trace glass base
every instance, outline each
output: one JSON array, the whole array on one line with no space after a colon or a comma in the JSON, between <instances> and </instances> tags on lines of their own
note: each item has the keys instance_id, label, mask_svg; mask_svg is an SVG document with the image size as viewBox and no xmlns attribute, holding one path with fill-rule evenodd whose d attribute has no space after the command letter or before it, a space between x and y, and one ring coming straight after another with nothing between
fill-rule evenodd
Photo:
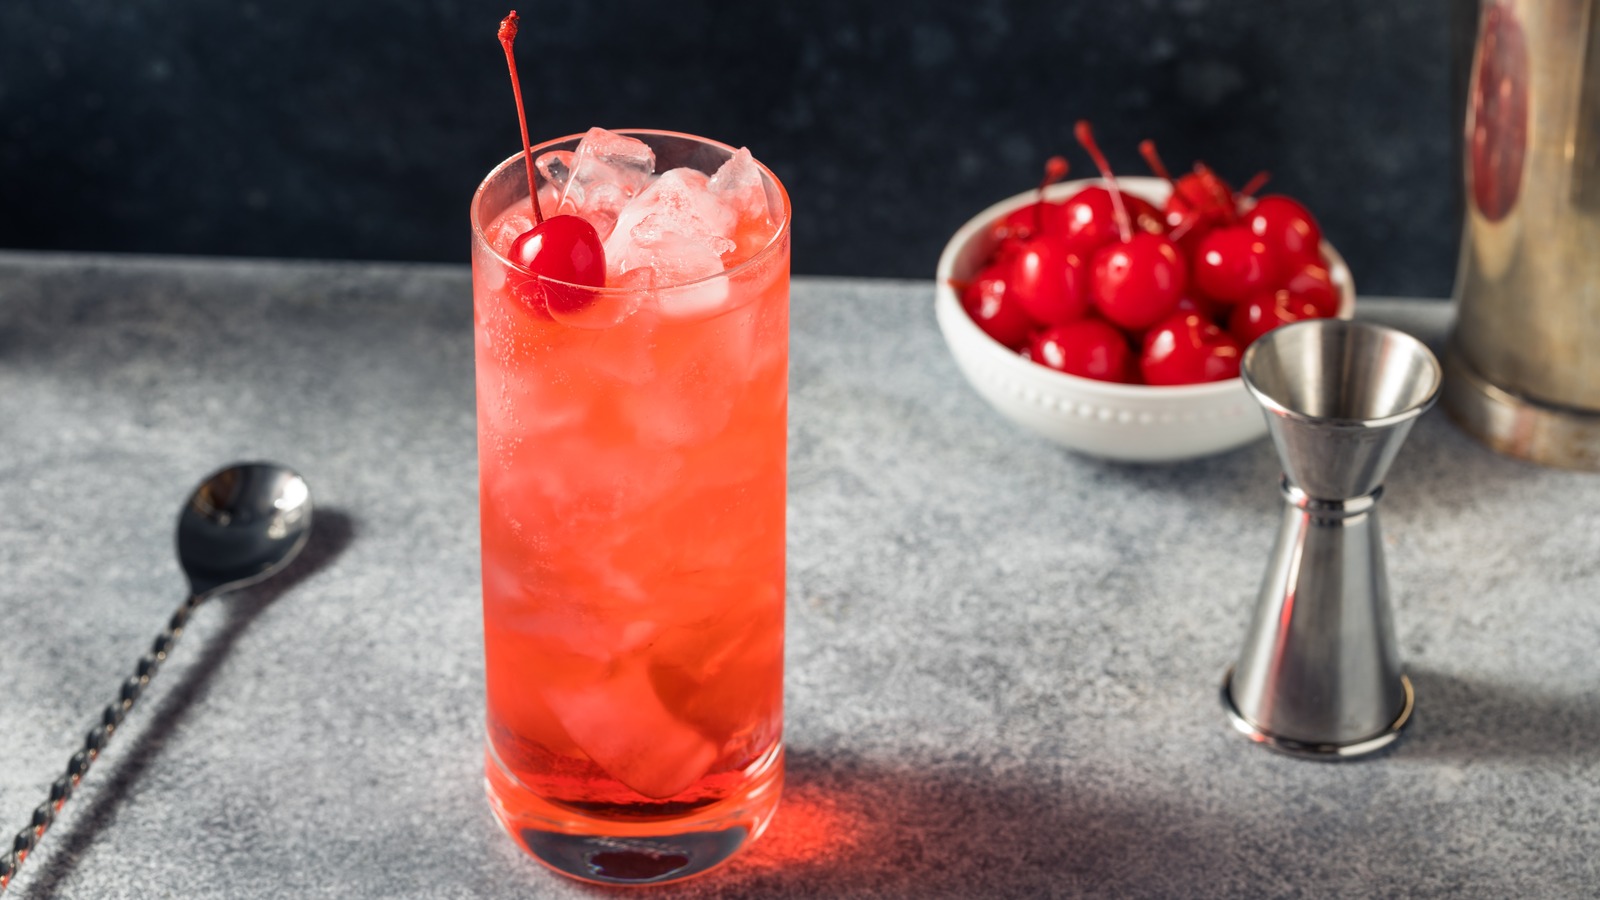
<instances>
[{"instance_id":1,"label":"glass base","mask_svg":"<svg viewBox=\"0 0 1600 900\"><path fill-rule=\"evenodd\" d=\"M486 751L486 785L491 807L507 832L530 855L556 872L581 880L606 885L653 885L685 880L718 867L761 836L775 812L782 789L784 756L781 744L752 769L747 788L734 797L679 817L624 820L585 816L546 801L531 791L500 763L491 746Z\"/></svg>"}]
</instances>

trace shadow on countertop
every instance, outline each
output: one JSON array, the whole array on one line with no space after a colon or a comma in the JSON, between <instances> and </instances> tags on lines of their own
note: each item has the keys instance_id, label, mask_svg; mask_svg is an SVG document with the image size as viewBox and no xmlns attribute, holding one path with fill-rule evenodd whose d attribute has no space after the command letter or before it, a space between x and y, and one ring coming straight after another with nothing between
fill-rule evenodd
<instances>
[{"instance_id":1,"label":"shadow on countertop","mask_svg":"<svg viewBox=\"0 0 1600 900\"><path fill-rule=\"evenodd\" d=\"M722 874L687 883L669 895L700 898L872 897L876 898L1293 896L1314 882L1333 890L1354 889L1364 877L1346 868L1350 857L1368 855L1374 837L1338 835L1332 823L1309 815L1294 823L1276 822L1266 810L1248 819L1221 805L1202 802L1181 783L1159 792L1073 771L1071 766L1001 775L978 767L933 768L872 762L844 754L791 751L784 800L768 834ZM1427 865L1428 847L1420 844L1412 863Z\"/></svg>"},{"instance_id":2,"label":"shadow on countertop","mask_svg":"<svg viewBox=\"0 0 1600 900\"><path fill-rule=\"evenodd\" d=\"M1417 693L1417 721L1395 753L1421 761L1442 760L1459 763L1488 759L1533 763L1542 762L1588 766L1600 761L1600 694L1560 695L1531 683L1501 684L1458 674L1414 669L1409 672Z\"/></svg>"}]
</instances>

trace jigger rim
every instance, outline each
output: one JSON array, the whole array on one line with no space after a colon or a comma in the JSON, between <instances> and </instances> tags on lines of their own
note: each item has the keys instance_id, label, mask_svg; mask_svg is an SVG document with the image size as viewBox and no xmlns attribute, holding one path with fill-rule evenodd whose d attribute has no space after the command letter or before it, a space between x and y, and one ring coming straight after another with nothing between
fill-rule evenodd
<instances>
[{"instance_id":1,"label":"jigger rim","mask_svg":"<svg viewBox=\"0 0 1600 900\"><path fill-rule=\"evenodd\" d=\"M1260 405L1276 416L1300 422L1311 422L1335 428L1364 429L1388 428L1419 416L1432 407L1438 398L1443 378L1443 369L1437 357L1423 341L1399 329L1375 323L1341 319L1320 318L1303 320L1280 326L1252 342L1241 358L1240 376L1247 389ZM1251 375L1252 363L1264 343L1284 340L1283 335L1309 329L1322 330L1362 330L1395 338L1407 345L1427 362L1431 376L1429 389L1420 400L1393 414L1375 418L1354 418L1310 415L1287 407L1261 389Z\"/></svg>"}]
</instances>

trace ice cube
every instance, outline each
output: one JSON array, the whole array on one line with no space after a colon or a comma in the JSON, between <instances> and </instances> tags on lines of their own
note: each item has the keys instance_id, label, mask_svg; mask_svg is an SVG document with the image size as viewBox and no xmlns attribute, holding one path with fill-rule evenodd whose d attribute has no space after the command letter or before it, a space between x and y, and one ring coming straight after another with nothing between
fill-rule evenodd
<instances>
[{"instance_id":1,"label":"ice cube","mask_svg":"<svg viewBox=\"0 0 1600 900\"><path fill-rule=\"evenodd\" d=\"M611 280L614 285L652 291L653 306L663 315L675 319L699 319L717 314L726 307L730 290L728 278L718 277L724 268L721 251L711 244L668 231L645 243L630 246L622 263L631 267Z\"/></svg>"},{"instance_id":2,"label":"ice cube","mask_svg":"<svg viewBox=\"0 0 1600 900\"><path fill-rule=\"evenodd\" d=\"M629 274L643 268L651 271L650 284L659 289L707 278L724 271L723 255L735 247L732 237L738 217L710 192L708 175L691 169L675 169L663 174L624 208L605 247L609 280L640 279ZM674 315L699 315L722 306L729 290L725 279L713 279L691 290L671 292L662 296L661 311Z\"/></svg>"},{"instance_id":3,"label":"ice cube","mask_svg":"<svg viewBox=\"0 0 1600 900\"><path fill-rule=\"evenodd\" d=\"M746 148L741 148L724 163L710 180L709 187L715 196L737 216L737 225L733 237L737 247L723 256L725 268L732 268L754 257L772 241L778 227L773 218L775 198L769 191L769 186L760 168Z\"/></svg>"},{"instance_id":4,"label":"ice cube","mask_svg":"<svg viewBox=\"0 0 1600 900\"><path fill-rule=\"evenodd\" d=\"M541 154L535 161L536 167L547 183L564 191L573 167L575 154L573 151L557 150Z\"/></svg>"},{"instance_id":5,"label":"ice cube","mask_svg":"<svg viewBox=\"0 0 1600 900\"><path fill-rule=\"evenodd\" d=\"M509 256L512 245L519 236L533 227L532 217L516 212L508 212L498 220L489 239L491 245L501 256Z\"/></svg>"},{"instance_id":6,"label":"ice cube","mask_svg":"<svg viewBox=\"0 0 1600 900\"><path fill-rule=\"evenodd\" d=\"M676 716L721 745L776 711L782 680L782 601L776 584L752 579L751 573L735 569L724 585L710 585L713 612L690 626L664 630L652 647L651 677L659 697ZM729 595L748 598L737 604L726 603ZM691 608L706 609L705 605L695 606L693 596L686 597ZM757 543L774 546L763 534ZM773 568L782 571L781 557Z\"/></svg>"},{"instance_id":7,"label":"ice cube","mask_svg":"<svg viewBox=\"0 0 1600 900\"><path fill-rule=\"evenodd\" d=\"M708 186L711 193L743 220L770 222L765 183L760 168L747 148L742 147L723 163L709 181Z\"/></svg>"},{"instance_id":8,"label":"ice cube","mask_svg":"<svg viewBox=\"0 0 1600 900\"><path fill-rule=\"evenodd\" d=\"M614 264L620 275L639 268L651 269L654 284L666 286L686 283L723 272L722 254L734 246L733 242L717 235L680 230L679 224L663 214L651 214L633 228L630 242L617 244L621 250Z\"/></svg>"},{"instance_id":9,"label":"ice cube","mask_svg":"<svg viewBox=\"0 0 1600 900\"><path fill-rule=\"evenodd\" d=\"M574 742L601 768L634 791L652 799L665 799L682 792L702 777L716 759L719 748L692 726L672 715L657 694L644 659L623 660L610 677L567 685L546 685L545 700Z\"/></svg>"},{"instance_id":10,"label":"ice cube","mask_svg":"<svg viewBox=\"0 0 1600 900\"><path fill-rule=\"evenodd\" d=\"M620 274L614 278L608 277L608 287L616 288L636 292L644 292L652 290L655 286L655 272L649 268L635 268Z\"/></svg>"},{"instance_id":11,"label":"ice cube","mask_svg":"<svg viewBox=\"0 0 1600 900\"><path fill-rule=\"evenodd\" d=\"M607 261L613 273L620 274L638 266L618 264L627 257L626 251L633 242L653 242L668 232L695 238L714 246L730 241L737 222L735 215L708 191L709 179L705 174L691 169L679 168L664 173L629 202L616 220L615 227L606 243Z\"/></svg>"},{"instance_id":12,"label":"ice cube","mask_svg":"<svg viewBox=\"0 0 1600 900\"><path fill-rule=\"evenodd\" d=\"M589 221L603 240L610 234L620 212L629 200L646 188L654 171L655 157L650 147L637 139L591 127L569 159L551 158L553 170L557 164L566 166L568 173L554 214L577 214Z\"/></svg>"}]
</instances>

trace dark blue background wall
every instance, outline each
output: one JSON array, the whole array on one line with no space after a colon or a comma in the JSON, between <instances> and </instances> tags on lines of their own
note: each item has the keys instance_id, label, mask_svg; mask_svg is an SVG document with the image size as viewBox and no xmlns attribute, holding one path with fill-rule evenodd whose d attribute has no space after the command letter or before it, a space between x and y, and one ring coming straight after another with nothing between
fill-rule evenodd
<instances>
[{"instance_id":1,"label":"dark blue background wall","mask_svg":"<svg viewBox=\"0 0 1600 900\"><path fill-rule=\"evenodd\" d=\"M525 6L520 47L534 134L554 137L593 125L671 127L750 146L788 185L796 207L795 270L806 273L926 277L947 234L984 204L1029 186L1046 155L1068 151L1079 174L1089 165L1071 144L1071 122L1089 116L1120 169L1142 174L1136 141L1153 136L1175 166L1201 156L1237 183L1263 167L1274 172L1273 187L1303 197L1347 256L1365 293L1447 294L1458 240L1452 62L1465 13L1449 0L1208 0L881 2L818 0L809 3L568 1ZM508 84L494 31L507 0L329 0L113 2L10 0L0 5L0 247L465 261L467 199L484 172L519 145Z\"/></svg>"}]
</instances>

